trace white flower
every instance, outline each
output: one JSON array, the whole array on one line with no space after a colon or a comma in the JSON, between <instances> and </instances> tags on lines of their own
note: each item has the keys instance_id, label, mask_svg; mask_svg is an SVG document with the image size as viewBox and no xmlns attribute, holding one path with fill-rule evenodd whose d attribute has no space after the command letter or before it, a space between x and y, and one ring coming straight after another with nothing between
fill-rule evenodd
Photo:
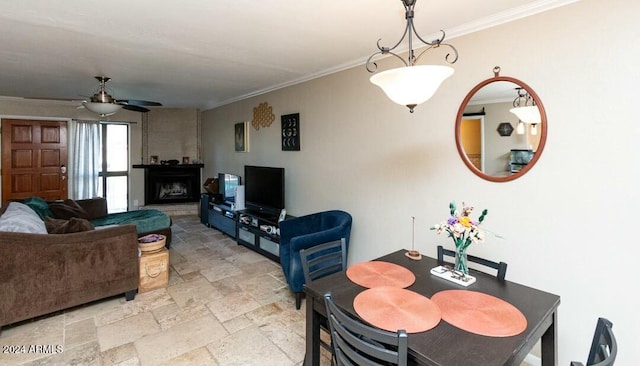
<instances>
[{"instance_id":1,"label":"white flower","mask_svg":"<svg viewBox=\"0 0 640 366\"><path fill-rule=\"evenodd\" d=\"M452 231L460 236L461 236L465 233L466 229L467 228L463 225L459 223L453 224Z\"/></svg>"}]
</instances>

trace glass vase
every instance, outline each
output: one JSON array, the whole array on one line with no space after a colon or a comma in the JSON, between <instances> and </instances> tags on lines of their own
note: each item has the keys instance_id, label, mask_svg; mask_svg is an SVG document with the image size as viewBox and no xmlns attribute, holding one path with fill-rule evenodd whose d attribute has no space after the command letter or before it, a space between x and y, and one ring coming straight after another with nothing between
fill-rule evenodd
<instances>
[{"instance_id":1,"label":"glass vase","mask_svg":"<svg viewBox=\"0 0 640 366\"><path fill-rule=\"evenodd\" d=\"M462 246L460 246L456 248L455 257L455 263L454 270L461 272L466 275L469 275L467 259L467 254L466 252L467 248Z\"/></svg>"}]
</instances>

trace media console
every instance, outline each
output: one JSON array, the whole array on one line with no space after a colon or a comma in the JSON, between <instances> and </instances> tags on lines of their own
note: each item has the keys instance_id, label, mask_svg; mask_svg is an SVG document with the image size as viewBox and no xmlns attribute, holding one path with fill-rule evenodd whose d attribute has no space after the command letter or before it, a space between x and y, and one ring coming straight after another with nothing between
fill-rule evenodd
<instances>
[{"instance_id":1,"label":"media console","mask_svg":"<svg viewBox=\"0 0 640 366\"><path fill-rule=\"evenodd\" d=\"M235 211L233 211L229 205L210 202L209 201L208 221L208 225L219 230L232 238L236 239L237 229L237 215Z\"/></svg>"},{"instance_id":2,"label":"media console","mask_svg":"<svg viewBox=\"0 0 640 366\"><path fill-rule=\"evenodd\" d=\"M247 247L271 259L279 262L279 244L280 240L278 224L279 216L268 215L248 210L237 211L238 216L237 227L237 243ZM294 216L287 215L286 218L290 218Z\"/></svg>"}]
</instances>

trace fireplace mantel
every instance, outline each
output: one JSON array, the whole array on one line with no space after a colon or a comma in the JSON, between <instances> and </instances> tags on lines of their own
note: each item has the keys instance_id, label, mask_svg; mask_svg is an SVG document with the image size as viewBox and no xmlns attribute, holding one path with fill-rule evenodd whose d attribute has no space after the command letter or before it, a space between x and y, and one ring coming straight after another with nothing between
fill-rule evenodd
<instances>
[{"instance_id":1,"label":"fireplace mantel","mask_svg":"<svg viewBox=\"0 0 640 366\"><path fill-rule=\"evenodd\" d=\"M179 168L203 168L205 164L178 164L174 165L164 164L135 164L131 166L134 168L155 169L165 169L172 168L170 169Z\"/></svg>"},{"instance_id":2,"label":"fireplace mantel","mask_svg":"<svg viewBox=\"0 0 640 366\"><path fill-rule=\"evenodd\" d=\"M177 164L173 165L163 164L143 164L131 166L134 168L140 168L144 169L145 175L145 205L173 203L198 202L200 198L200 170L205 164Z\"/></svg>"}]
</instances>

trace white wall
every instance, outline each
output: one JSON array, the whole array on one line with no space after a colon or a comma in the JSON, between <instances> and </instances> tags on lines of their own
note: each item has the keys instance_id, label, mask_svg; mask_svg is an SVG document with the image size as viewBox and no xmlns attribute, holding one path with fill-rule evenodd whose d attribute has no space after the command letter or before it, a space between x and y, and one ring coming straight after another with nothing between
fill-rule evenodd
<instances>
[{"instance_id":1,"label":"white wall","mask_svg":"<svg viewBox=\"0 0 640 366\"><path fill-rule=\"evenodd\" d=\"M411 216L416 216L416 248L433 257L438 244L452 245L445 237L438 237L428 226L447 218L449 200L464 201L479 209L488 208L486 227L506 237L503 241L492 237L484 244L471 246L470 253L509 262L508 279L560 295L563 301L559 309L559 365L567 365L572 358L585 362L597 316L607 317L613 322L620 346L619 365L633 365L639 357L640 320L635 281L639 247L636 235L640 166L637 162L640 124L633 119L638 93L639 70L635 62L640 54L640 28L637 23L640 6L635 0L603 1L585 0L568 6L452 40L460 53L454 76L445 82L436 95L412 114L387 100L381 91L369 83L364 66L205 112L202 118L204 177L223 171L242 175L244 163L286 167L286 207L293 216L333 208L348 210L354 217L350 263L362 262L411 245ZM517 77L533 88L543 101L549 119L548 141L538 164L524 176L510 183L493 183L479 179L466 168L455 149L454 120L460 103L474 85L492 76L495 65L502 66L502 76ZM233 123L252 119L252 108L266 100L272 107L277 120L270 128L250 131L250 153L235 153L233 146ZM301 152L282 152L279 143L280 115L298 112L301 119ZM426 56L426 61L439 58L443 55Z\"/></svg>"}]
</instances>

